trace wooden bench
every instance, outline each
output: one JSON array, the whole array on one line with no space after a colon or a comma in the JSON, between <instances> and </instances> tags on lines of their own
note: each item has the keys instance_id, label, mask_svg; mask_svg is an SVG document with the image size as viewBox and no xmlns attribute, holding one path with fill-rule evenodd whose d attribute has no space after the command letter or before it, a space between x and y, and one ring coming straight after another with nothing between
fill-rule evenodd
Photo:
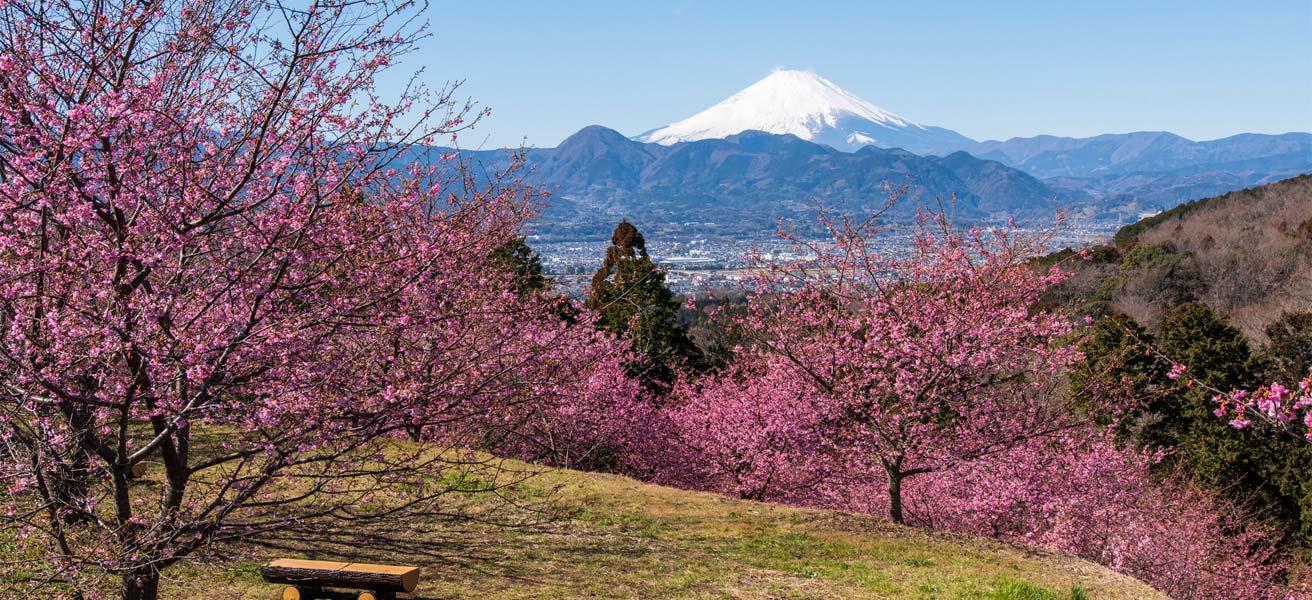
<instances>
[{"instance_id":1,"label":"wooden bench","mask_svg":"<svg viewBox=\"0 0 1312 600\"><path fill-rule=\"evenodd\" d=\"M419 567L289 559L277 559L261 567L261 573L266 582L289 585L282 592L282 600L305 600L328 594L324 588L342 588L362 590L357 596L357 600L380 600L398 598L410 598L418 584L420 571Z\"/></svg>"}]
</instances>

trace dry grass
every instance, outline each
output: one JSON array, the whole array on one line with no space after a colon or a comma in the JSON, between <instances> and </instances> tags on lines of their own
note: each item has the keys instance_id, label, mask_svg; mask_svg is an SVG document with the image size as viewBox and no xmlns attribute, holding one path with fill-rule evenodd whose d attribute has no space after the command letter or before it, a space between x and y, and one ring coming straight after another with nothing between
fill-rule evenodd
<instances>
[{"instance_id":1,"label":"dry grass","mask_svg":"<svg viewBox=\"0 0 1312 600\"><path fill-rule=\"evenodd\" d=\"M1066 556L1037 552L994 541L948 535L895 526L882 519L759 503L650 485L622 477L546 469L508 495L518 509L476 494L464 497L451 510L476 516L494 512L502 521L510 515L513 526L437 518L397 523L394 527L297 534L250 541L249 546L226 549L229 559L188 563L168 571L165 598L267 599L277 597L278 587L262 583L256 565L274 556L415 564L425 569L419 597L429 600L467 598L843 598L1024 600L1166 598L1143 584L1093 564Z\"/></svg>"}]
</instances>

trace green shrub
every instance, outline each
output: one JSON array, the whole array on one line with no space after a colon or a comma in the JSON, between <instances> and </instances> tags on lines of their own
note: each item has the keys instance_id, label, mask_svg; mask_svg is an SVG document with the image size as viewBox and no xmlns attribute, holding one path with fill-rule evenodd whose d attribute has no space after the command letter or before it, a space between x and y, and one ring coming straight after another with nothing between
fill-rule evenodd
<instances>
[{"instance_id":1,"label":"green shrub","mask_svg":"<svg viewBox=\"0 0 1312 600\"><path fill-rule=\"evenodd\" d=\"M1180 261L1180 252L1173 242L1165 241L1157 244L1145 244L1134 246L1123 256L1122 268L1129 269L1171 268Z\"/></svg>"}]
</instances>

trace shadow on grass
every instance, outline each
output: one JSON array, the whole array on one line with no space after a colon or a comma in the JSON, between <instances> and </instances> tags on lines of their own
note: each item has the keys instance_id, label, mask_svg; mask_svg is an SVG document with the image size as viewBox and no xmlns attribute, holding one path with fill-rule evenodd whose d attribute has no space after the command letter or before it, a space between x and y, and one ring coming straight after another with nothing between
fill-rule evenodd
<instances>
[{"instance_id":1,"label":"shadow on grass","mask_svg":"<svg viewBox=\"0 0 1312 600\"><path fill-rule=\"evenodd\" d=\"M531 510L508 506L506 511L519 511L512 518L502 515L495 520L446 515L431 515L369 524L354 530L348 523L336 528L295 529L246 541L259 548L259 560L288 557L359 563L415 565L421 567L420 600L437 600L460 597L461 582L477 580L477 588L555 587L566 588L577 584L579 561L588 563L635 560L658 560L662 549L632 535L595 529L578 522L576 510L535 508ZM268 583L272 598L281 586ZM572 562L556 560L568 556Z\"/></svg>"}]
</instances>

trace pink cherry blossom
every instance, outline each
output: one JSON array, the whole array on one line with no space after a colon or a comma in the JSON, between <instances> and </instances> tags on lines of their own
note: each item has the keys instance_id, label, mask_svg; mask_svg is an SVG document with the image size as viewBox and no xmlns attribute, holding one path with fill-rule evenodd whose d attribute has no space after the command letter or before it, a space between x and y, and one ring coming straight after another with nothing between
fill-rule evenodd
<instances>
[{"instance_id":1,"label":"pink cherry blossom","mask_svg":"<svg viewBox=\"0 0 1312 600\"><path fill-rule=\"evenodd\" d=\"M543 195L521 181L522 154L505 171L489 173L454 159L430 162L420 141L453 135L477 122L480 112L448 89L413 88L386 102L373 92L375 78L419 35L411 3L310 3L291 10L261 2L71 3L13 0L0 6L0 342L0 535L47 568L31 585L63 580L70 596L153 600L162 571L218 544L268 532L388 517L390 510L435 511L458 474L481 460L467 453L473 448L503 448L571 464L611 430L589 431L599 416L569 412L567 399L581 395L600 407L636 400L619 361L622 342L566 322L552 297L519 295L487 257L533 215ZM141 466L149 474L146 486L132 479Z\"/></svg>"},{"instance_id":2,"label":"pink cherry blossom","mask_svg":"<svg viewBox=\"0 0 1312 600\"><path fill-rule=\"evenodd\" d=\"M814 257L797 263L761 263L750 308L731 323L751 343L737 350L733 367L716 378L682 386L673 416L682 444L697 449L703 461L682 470L682 474L752 497L790 499L827 487L819 483L834 475L885 481L889 494L888 514L902 521L901 492L903 481L1071 427L1073 412L1057 394L1048 393L1064 367L1079 357L1072 348L1054 342L1072 329L1067 318L1035 308L1039 293L1062 278L1060 271L1036 272L1026 262L1042 250L1045 238L1007 229L955 231L940 217L925 216L916 226L914 247L906 255L885 255L875 250L876 229L871 224L829 219L832 241L820 242L789 236L797 244L796 255Z\"/></svg>"}]
</instances>

